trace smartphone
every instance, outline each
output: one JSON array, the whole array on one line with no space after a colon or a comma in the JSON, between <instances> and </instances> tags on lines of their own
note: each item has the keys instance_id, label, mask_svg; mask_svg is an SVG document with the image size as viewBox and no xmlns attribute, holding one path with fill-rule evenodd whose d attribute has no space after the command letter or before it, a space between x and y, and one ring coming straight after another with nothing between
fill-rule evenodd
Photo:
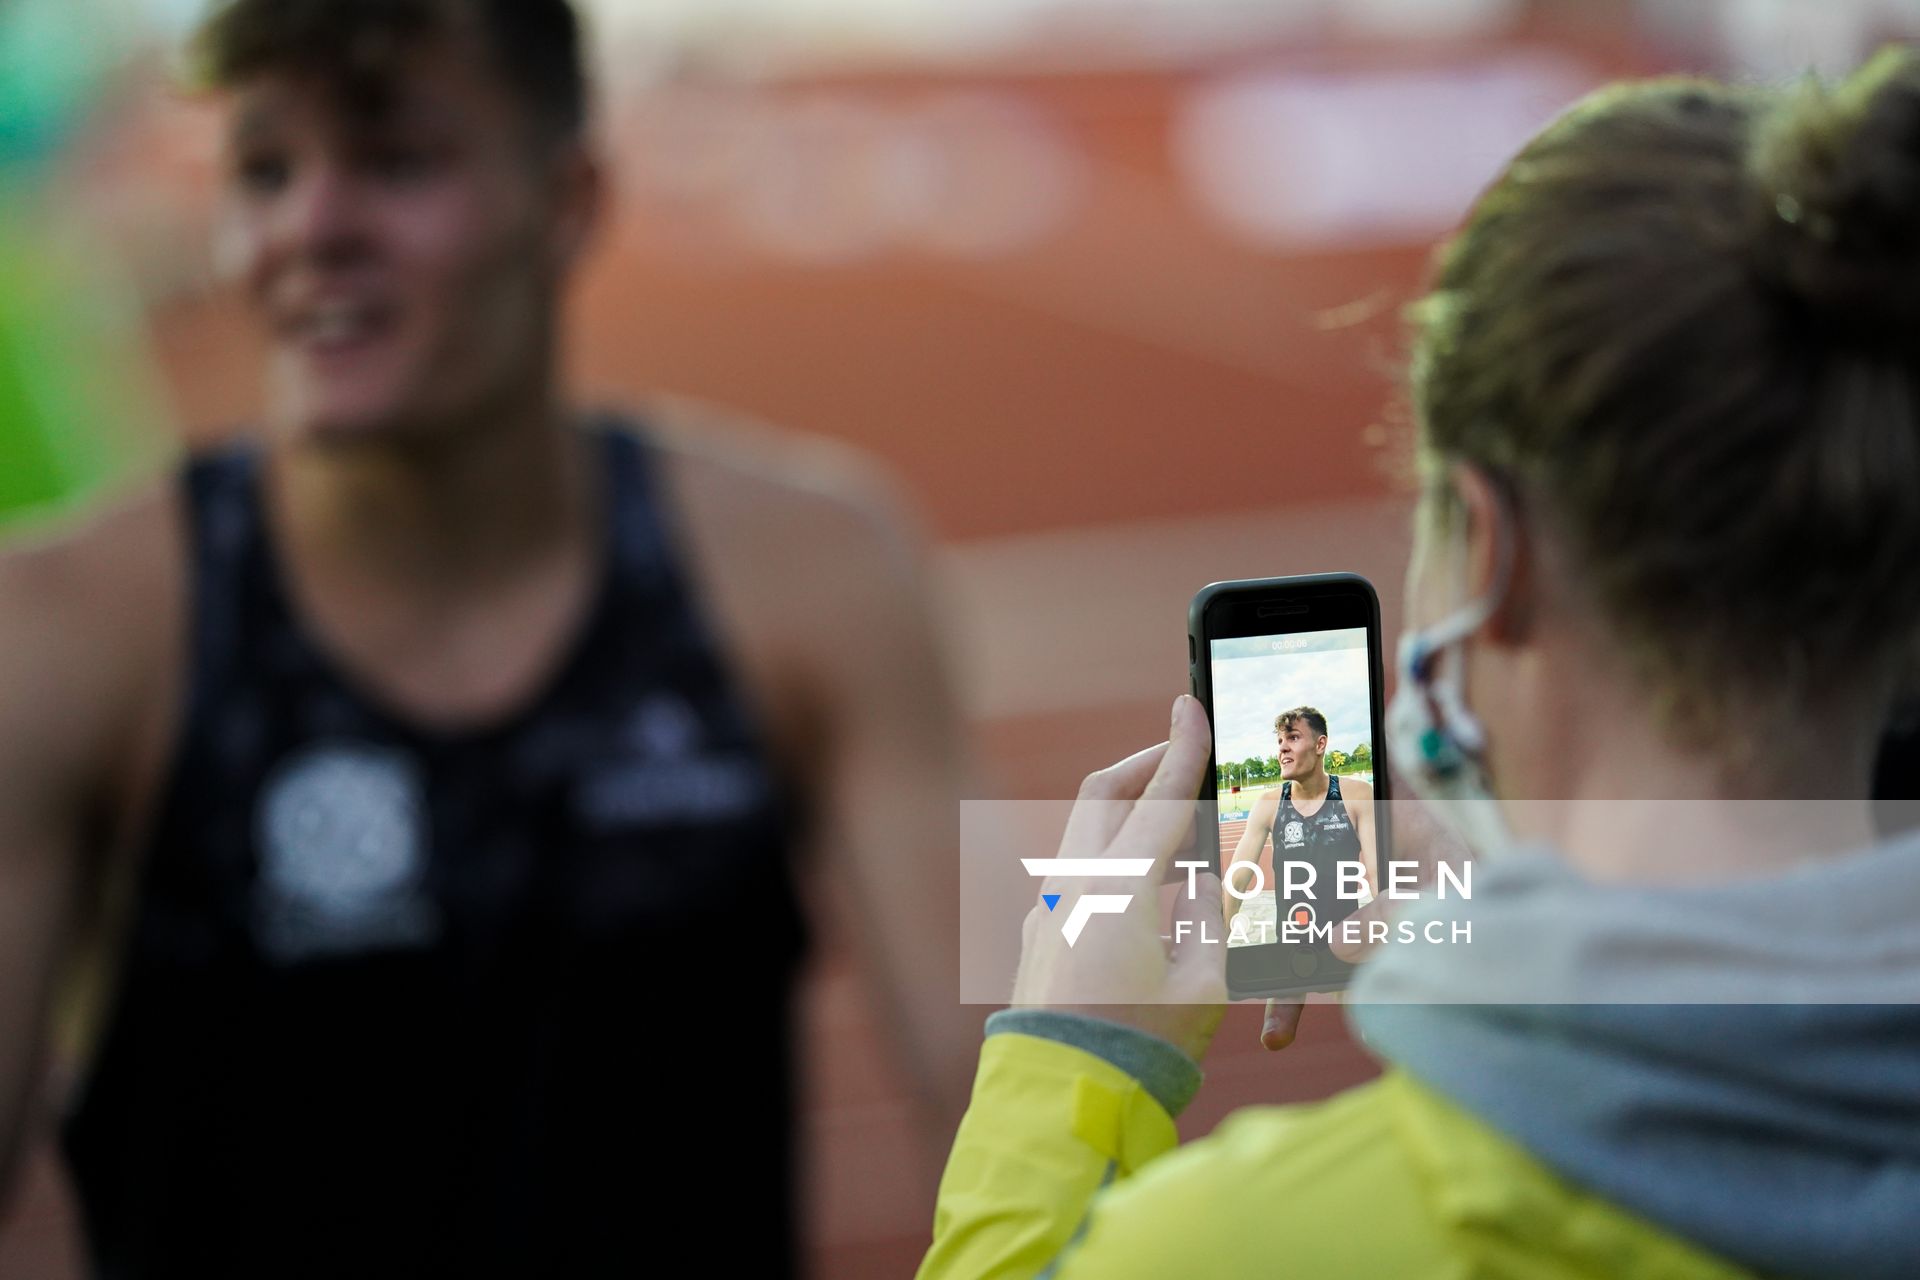
<instances>
[{"instance_id":1,"label":"smartphone","mask_svg":"<svg viewBox=\"0 0 1920 1280\"><path fill-rule=\"evenodd\" d=\"M1377 594L1367 579L1349 573L1211 583L1194 597L1188 616L1192 691L1205 707L1213 727L1213 755L1200 800L1218 827L1214 850L1223 883L1229 993L1234 999L1342 990L1354 971L1331 950L1343 920L1383 890L1388 847L1381 627Z\"/></svg>"}]
</instances>

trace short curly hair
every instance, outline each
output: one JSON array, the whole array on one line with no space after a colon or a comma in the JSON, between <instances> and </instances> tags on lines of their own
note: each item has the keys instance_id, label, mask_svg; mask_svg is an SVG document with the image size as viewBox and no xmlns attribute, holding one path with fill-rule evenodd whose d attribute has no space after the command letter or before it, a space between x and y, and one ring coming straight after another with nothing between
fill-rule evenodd
<instances>
[{"instance_id":1,"label":"short curly hair","mask_svg":"<svg viewBox=\"0 0 1920 1280\"><path fill-rule=\"evenodd\" d=\"M1303 722L1313 729L1315 736L1320 737L1328 736L1329 731L1326 719L1320 711L1310 706L1302 706L1281 713L1276 719L1274 727L1277 733L1283 733L1295 723Z\"/></svg>"},{"instance_id":2,"label":"short curly hair","mask_svg":"<svg viewBox=\"0 0 1920 1280\"><path fill-rule=\"evenodd\" d=\"M378 113L392 94L396 56L427 41L468 32L477 36L498 73L515 90L548 140L578 137L589 113L581 20L569 0L225 0L202 26L193 45L199 80L215 87L229 87L267 70L292 69L316 73L335 86L355 108Z\"/></svg>"}]
</instances>

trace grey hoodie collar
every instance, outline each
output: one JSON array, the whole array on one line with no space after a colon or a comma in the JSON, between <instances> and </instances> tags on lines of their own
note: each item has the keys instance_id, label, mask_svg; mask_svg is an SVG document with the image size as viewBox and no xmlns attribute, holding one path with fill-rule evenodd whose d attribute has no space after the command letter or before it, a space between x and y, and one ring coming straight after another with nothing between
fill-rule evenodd
<instances>
[{"instance_id":1,"label":"grey hoodie collar","mask_svg":"<svg viewBox=\"0 0 1920 1280\"><path fill-rule=\"evenodd\" d=\"M1920 837L1893 842L1765 880L1680 889L1590 885L1548 852L1516 852L1476 867L1472 902L1422 903L1412 917L1471 921L1471 944L1391 944L1363 970L1350 995L1352 1021L1369 1046L1515 1140L1563 1177L1725 1258L1768 1273L1798 1276L1920 1277Z\"/></svg>"}]
</instances>

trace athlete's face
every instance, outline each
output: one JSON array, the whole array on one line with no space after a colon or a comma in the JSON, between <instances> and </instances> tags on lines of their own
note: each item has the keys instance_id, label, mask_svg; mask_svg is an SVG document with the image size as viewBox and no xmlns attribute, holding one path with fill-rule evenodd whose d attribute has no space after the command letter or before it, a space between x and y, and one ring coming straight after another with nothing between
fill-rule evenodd
<instances>
[{"instance_id":1,"label":"athlete's face","mask_svg":"<svg viewBox=\"0 0 1920 1280\"><path fill-rule=\"evenodd\" d=\"M1277 745L1282 779L1297 780L1312 776L1318 768L1326 750L1326 738L1312 733L1311 726L1302 721L1297 720L1277 731Z\"/></svg>"},{"instance_id":2,"label":"athlete's face","mask_svg":"<svg viewBox=\"0 0 1920 1280\"><path fill-rule=\"evenodd\" d=\"M239 278L268 343L268 413L276 428L302 439L334 443L454 430L488 411L510 410L549 394L560 286L590 227L598 178L579 146L537 142L523 101L499 79L473 40L449 37L401 58L379 111L347 104L332 84L295 72L264 72L237 87L232 96L221 257Z\"/></svg>"}]
</instances>

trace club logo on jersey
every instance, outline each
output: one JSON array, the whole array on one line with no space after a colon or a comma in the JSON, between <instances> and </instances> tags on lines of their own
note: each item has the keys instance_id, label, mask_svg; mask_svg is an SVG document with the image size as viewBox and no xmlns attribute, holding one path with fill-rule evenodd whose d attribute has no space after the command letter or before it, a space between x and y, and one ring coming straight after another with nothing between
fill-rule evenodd
<instances>
[{"instance_id":1,"label":"club logo on jersey","mask_svg":"<svg viewBox=\"0 0 1920 1280\"><path fill-rule=\"evenodd\" d=\"M583 821L596 830L721 821L744 816L765 798L766 778L758 759L746 752L711 749L707 729L695 708L678 695L662 693L648 698L628 717L622 736L623 755L589 773L576 792L576 804Z\"/></svg>"},{"instance_id":2,"label":"club logo on jersey","mask_svg":"<svg viewBox=\"0 0 1920 1280\"><path fill-rule=\"evenodd\" d=\"M703 734L698 716L684 700L671 695L658 695L644 702L630 718L626 731L627 740L642 754L655 759L678 758L691 754L699 748Z\"/></svg>"},{"instance_id":3,"label":"club logo on jersey","mask_svg":"<svg viewBox=\"0 0 1920 1280\"><path fill-rule=\"evenodd\" d=\"M423 887L427 854L427 825L420 780L412 760L402 752L358 744L331 744L305 751L283 763L265 788L257 814L259 872L254 905L255 932L263 950L282 960L425 946L438 937L441 916Z\"/></svg>"},{"instance_id":4,"label":"club logo on jersey","mask_svg":"<svg viewBox=\"0 0 1920 1280\"><path fill-rule=\"evenodd\" d=\"M1283 842L1289 846L1295 846L1304 843L1304 823L1298 820L1290 820L1285 825L1283 831Z\"/></svg>"}]
</instances>

